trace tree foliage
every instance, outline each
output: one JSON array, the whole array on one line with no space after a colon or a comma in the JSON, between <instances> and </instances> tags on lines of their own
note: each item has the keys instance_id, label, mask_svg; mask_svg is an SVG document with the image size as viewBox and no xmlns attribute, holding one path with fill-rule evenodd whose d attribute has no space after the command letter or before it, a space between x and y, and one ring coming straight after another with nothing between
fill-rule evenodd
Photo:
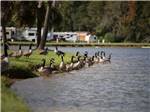
<instances>
[{"instance_id":1,"label":"tree foliage","mask_svg":"<svg viewBox=\"0 0 150 112\"><path fill-rule=\"evenodd\" d=\"M98 37L102 37L104 38L107 33L113 34L114 41L117 42L125 42L123 41L132 42L150 42L150 30L149 32L150 26L150 2L148 1L58 1L59 3L58 5L50 10L50 20L48 24L55 29L53 30L56 31L85 31L96 32L96 33ZM7 24L7 25L11 25L18 26L16 25L25 26L23 25L32 26L36 26L36 20L35 18L38 1L29 1L24 2L26 1L17 2L16 0L13 11L14 11L13 15L11 19ZM45 10L42 16L41 21L44 22L46 10ZM51 28L49 28L50 32ZM43 3L46 4L46 2Z\"/></svg>"}]
</instances>

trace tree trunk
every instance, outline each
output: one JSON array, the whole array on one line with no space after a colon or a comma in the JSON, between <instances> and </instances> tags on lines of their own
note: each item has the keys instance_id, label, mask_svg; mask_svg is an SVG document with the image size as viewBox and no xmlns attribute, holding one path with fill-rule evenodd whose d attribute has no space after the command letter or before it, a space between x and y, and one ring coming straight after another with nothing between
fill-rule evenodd
<instances>
[{"instance_id":1,"label":"tree trunk","mask_svg":"<svg viewBox=\"0 0 150 112\"><path fill-rule=\"evenodd\" d=\"M37 42L36 46L38 49L41 39L41 35L42 23L42 19L41 15L42 11L41 10L42 6L41 8L42 2L43 1L38 1L37 14Z\"/></svg>"},{"instance_id":2,"label":"tree trunk","mask_svg":"<svg viewBox=\"0 0 150 112\"><path fill-rule=\"evenodd\" d=\"M4 49L6 49L5 46L6 41L7 43L6 33L6 29L5 25L2 25L2 37L3 41Z\"/></svg>"},{"instance_id":3,"label":"tree trunk","mask_svg":"<svg viewBox=\"0 0 150 112\"><path fill-rule=\"evenodd\" d=\"M49 20L50 16L50 9L51 5L49 1L48 4L46 12L44 24L43 33L40 44L38 48L39 49L44 49L46 42L47 35L48 31Z\"/></svg>"}]
</instances>

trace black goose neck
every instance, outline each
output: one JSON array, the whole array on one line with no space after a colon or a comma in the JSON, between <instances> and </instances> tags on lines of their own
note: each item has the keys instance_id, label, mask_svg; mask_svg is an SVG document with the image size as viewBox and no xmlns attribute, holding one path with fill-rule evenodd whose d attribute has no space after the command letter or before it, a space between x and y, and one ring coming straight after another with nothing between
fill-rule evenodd
<instances>
[{"instance_id":1,"label":"black goose neck","mask_svg":"<svg viewBox=\"0 0 150 112\"><path fill-rule=\"evenodd\" d=\"M41 60L43 61L43 65L42 65L44 68L46 61L45 59Z\"/></svg>"},{"instance_id":2,"label":"black goose neck","mask_svg":"<svg viewBox=\"0 0 150 112\"><path fill-rule=\"evenodd\" d=\"M32 44L30 44L29 49L32 49Z\"/></svg>"},{"instance_id":3,"label":"black goose neck","mask_svg":"<svg viewBox=\"0 0 150 112\"><path fill-rule=\"evenodd\" d=\"M61 57L62 62L64 62L63 55Z\"/></svg>"}]
</instances>

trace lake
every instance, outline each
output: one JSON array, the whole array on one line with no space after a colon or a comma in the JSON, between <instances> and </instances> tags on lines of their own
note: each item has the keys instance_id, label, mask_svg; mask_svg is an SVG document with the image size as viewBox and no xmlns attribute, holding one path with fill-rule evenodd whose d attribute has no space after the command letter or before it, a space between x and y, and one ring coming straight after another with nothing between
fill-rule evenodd
<instances>
[{"instance_id":1,"label":"lake","mask_svg":"<svg viewBox=\"0 0 150 112\"><path fill-rule=\"evenodd\" d=\"M82 53L87 50L91 56L97 51L101 51L102 50L106 51L106 54L112 53L112 59L111 64L96 64L93 66L88 68L84 68L76 71L72 71L68 73L64 73L55 75L49 78L45 78L41 77L28 79L20 81L18 81L12 85L11 89L18 95L21 96L28 105L32 110L34 112L149 112L150 108L150 49L134 48L106 48L84 47L75 47L77 48L71 47L72 48L65 47L61 47L58 49L69 52L74 52L79 51ZM50 47L50 49L54 49L54 47Z\"/></svg>"}]
</instances>

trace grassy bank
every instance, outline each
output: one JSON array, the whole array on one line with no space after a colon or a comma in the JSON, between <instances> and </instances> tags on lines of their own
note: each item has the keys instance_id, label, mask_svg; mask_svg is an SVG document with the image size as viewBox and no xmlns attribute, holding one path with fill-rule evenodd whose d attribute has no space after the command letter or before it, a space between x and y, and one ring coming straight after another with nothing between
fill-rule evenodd
<instances>
[{"instance_id":1,"label":"grassy bank","mask_svg":"<svg viewBox=\"0 0 150 112\"><path fill-rule=\"evenodd\" d=\"M9 87L11 83L11 81L9 81L9 79L5 77L1 77L1 111L4 112L31 112L27 106L20 97L17 96L14 92L9 89Z\"/></svg>"},{"instance_id":2,"label":"grassy bank","mask_svg":"<svg viewBox=\"0 0 150 112\"><path fill-rule=\"evenodd\" d=\"M88 47L94 46L105 47L139 47L140 48L144 46L146 47L150 47L150 43L86 43L84 42L80 43L82 42L77 43L67 42L62 42L58 43L54 42L47 42L46 45L49 46L65 46L63 47L67 46L74 47L74 46L83 47L87 46ZM16 45L20 44L24 45L28 45L32 42L11 42L10 41L11 45ZM34 42L33 44L35 44Z\"/></svg>"},{"instance_id":3,"label":"grassy bank","mask_svg":"<svg viewBox=\"0 0 150 112\"><path fill-rule=\"evenodd\" d=\"M55 65L59 65L59 64L61 61L61 57L57 56L53 51L49 51L47 55L39 55L39 51L35 50L37 51L33 51L32 55L28 58L23 56L19 58L13 58L15 57L9 58L10 64L9 70L3 73L5 76L9 76L11 78L24 78L22 79L27 78L34 77L38 75L40 74L38 74L33 70L35 65L42 63L42 61L41 61L43 58L46 59L46 64L48 67L50 60L49 62L50 58L54 58L55 60ZM65 57L64 58L65 63L69 63L71 59L72 54L66 53ZM9 52L11 52L10 50Z\"/></svg>"}]
</instances>

